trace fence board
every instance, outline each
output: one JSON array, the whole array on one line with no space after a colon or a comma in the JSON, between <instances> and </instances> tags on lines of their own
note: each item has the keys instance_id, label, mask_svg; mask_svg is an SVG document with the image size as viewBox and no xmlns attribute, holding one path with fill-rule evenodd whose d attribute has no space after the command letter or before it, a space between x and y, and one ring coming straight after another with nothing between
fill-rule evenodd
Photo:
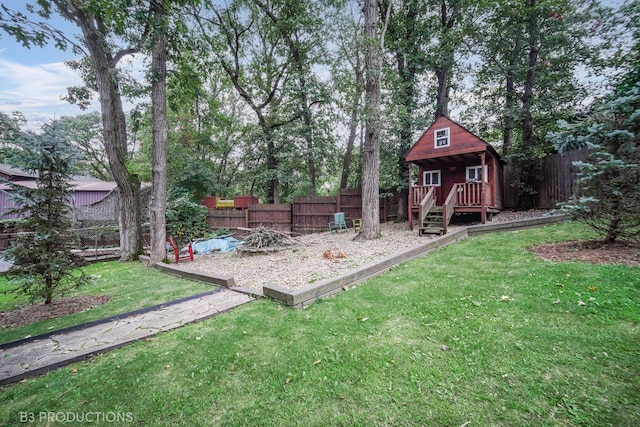
<instances>
[{"instance_id":1,"label":"fence board","mask_svg":"<svg viewBox=\"0 0 640 427\"><path fill-rule=\"evenodd\" d=\"M246 226L245 212L241 210L224 210L208 209L208 216L209 226L214 229L218 229L225 228L231 230Z\"/></svg>"},{"instance_id":2,"label":"fence board","mask_svg":"<svg viewBox=\"0 0 640 427\"><path fill-rule=\"evenodd\" d=\"M338 197L339 199L339 211L344 212L347 224L350 225L353 219L362 218L362 200L361 189L357 188L351 188L349 189L340 189Z\"/></svg>"},{"instance_id":3,"label":"fence board","mask_svg":"<svg viewBox=\"0 0 640 427\"><path fill-rule=\"evenodd\" d=\"M327 230L328 222L333 221L333 215L337 210L337 201L336 197L326 196L318 196L316 197L298 197L294 198L292 210L292 231L298 233L307 233Z\"/></svg>"},{"instance_id":4,"label":"fence board","mask_svg":"<svg viewBox=\"0 0 640 427\"><path fill-rule=\"evenodd\" d=\"M576 176L576 171L572 164L574 161L585 160L588 154L588 149L581 149L562 154L554 154L539 160L536 165L539 172L539 179L535 184L534 202L536 207L547 209L556 208L559 203L567 201L573 193ZM518 190L516 182L522 171L512 166L504 165L504 208L515 208L518 204Z\"/></svg>"},{"instance_id":5,"label":"fence board","mask_svg":"<svg viewBox=\"0 0 640 427\"><path fill-rule=\"evenodd\" d=\"M259 226L263 226L275 229L279 231L287 232L291 231L291 204L254 204L249 206L248 213L248 228L254 228Z\"/></svg>"}]
</instances>

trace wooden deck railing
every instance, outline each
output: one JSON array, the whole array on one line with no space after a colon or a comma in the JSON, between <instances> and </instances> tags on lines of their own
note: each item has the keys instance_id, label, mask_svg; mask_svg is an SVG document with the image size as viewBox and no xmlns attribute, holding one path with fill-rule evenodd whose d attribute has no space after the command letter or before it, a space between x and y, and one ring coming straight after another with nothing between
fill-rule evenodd
<instances>
[{"instance_id":1,"label":"wooden deck railing","mask_svg":"<svg viewBox=\"0 0 640 427\"><path fill-rule=\"evenodd\" d=\"M478 182L468 182L470 183L457 184L457 197L456 206L482 206L482 183ZM485 183L486 200L492 200L491 193L491 184Z\"/></svg>"},{"instance_id":2,"label":"wooden deck railing","mask_svg":"<svg viewBox=\"0 0 640 427\"><path fill-rule=\"evenodd\" d=\"M442 208L443 209L442 213L444 233L445 234L447 233L450 220L453 215L457 201L457 197L459 186L462 184L454 184L450 192L444 202Z\"/></svg>"},{"instance_id":3,"label":"wooden deck railing","mask_svg":"<svg viewBox=\"0 0 640 427\"><path fill-rule=\"evenodd\" d=\"M433 186L414 186L413 189L413 202L412 206L416 207L419 206L422 201L429 191L430 191L436 187ZM433 195L435 201L435 191Z\"/></svg>"},{"instance_id":4,"label":"wooden deck railing","mask_svg":"<svg viewBox=\"0 0 640 427\"><path fill-rule=\"evenodd\" d=\"M425 218L435 203L435 196L434 187L428 187L428 190L419 204L419 226L422 227Z\"/></svg>"}]
</instances>

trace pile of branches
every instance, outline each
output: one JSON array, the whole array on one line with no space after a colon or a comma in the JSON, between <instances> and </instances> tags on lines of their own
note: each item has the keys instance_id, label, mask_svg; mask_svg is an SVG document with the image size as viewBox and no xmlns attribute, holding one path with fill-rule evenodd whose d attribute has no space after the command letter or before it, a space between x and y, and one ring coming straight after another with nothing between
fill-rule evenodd
<instances>
[{"instance_id":1,"label":"pile of branches","mask_svg":"<svg viewBox=\"0 0 640 427\"><path fill-rule=\"evenodd\" d=\"M241 252L269 252L278 250L296 243L293 239L284 233L273 229L262 226L256 227L258 228L253 229L243 238L244 244L237 249Z\"/></svg>"}]
</instances>

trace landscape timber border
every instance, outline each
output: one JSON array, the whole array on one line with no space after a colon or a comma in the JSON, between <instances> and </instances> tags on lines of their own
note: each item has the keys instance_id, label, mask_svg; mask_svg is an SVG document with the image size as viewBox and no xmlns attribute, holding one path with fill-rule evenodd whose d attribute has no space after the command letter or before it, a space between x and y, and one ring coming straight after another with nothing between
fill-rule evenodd
<instances>
[{"instance_id":1,"label":"landscape timber border","mask_svg":"<svg viewBox=\"0 0 640 427\"><path fill-rule=\"evenodd\" d=\"M505 222L461 227L451 232L402 251L335 277L329 278L299 289L288 289L275 284L264 285L262 291L235 286L235 281L233 277L220 275L213 273L204 273L191 271L173 264L159 263L155 265L162 270L188 279L217 284L238 292L246 293L254 297L266 297L283 303L288 306L296 308L302 308L322 298L334 295L366 280L384 273L399 264L424 256L433 251L466 238L488 233L497 232L513 231L559 223L568 220L568 215L559 214Z\"/></svg>"}]
</instances>

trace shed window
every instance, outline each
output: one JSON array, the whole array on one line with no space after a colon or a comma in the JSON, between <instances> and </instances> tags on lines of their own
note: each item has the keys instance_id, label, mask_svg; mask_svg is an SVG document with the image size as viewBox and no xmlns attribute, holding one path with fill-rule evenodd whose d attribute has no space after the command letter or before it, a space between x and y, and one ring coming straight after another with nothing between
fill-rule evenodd
<instances>
[{"instance_id":1,"label":"shed window","mask_svg":"<svg viewBox=\"0 0 640 427\"><path fill-rule=\"evenodd\" d=\"M486 175L486 165L485 168L485 174L482 173L482 167L483 166L480 165L476 166L466 167L466 181L469 182L479 182L483 179L483 175ZM486 182L486 177L485 180Z\"/></svg>"},{"instance_id":2,"label":"shed window","mask_svg":"<svg viewBox=\"0 0 640 427\"><path fill-rule=\"evenodd\" d=\"M424 180L423 181L425 186L440 186L441 184L441 171L439 170L433 170L429 171L425 171L423 176Z\"/></svg>"},{"instance_id":3,"label":"shed window","mask_svg":"<svg viewBox=\"0 0 640 427\"><path fill-rule=\"evenodd\" d=\"M450 146L450 128L443 128L435 130L434 135L434 147L437 148L447 147Z\"/></svg>"}]
</instances>

